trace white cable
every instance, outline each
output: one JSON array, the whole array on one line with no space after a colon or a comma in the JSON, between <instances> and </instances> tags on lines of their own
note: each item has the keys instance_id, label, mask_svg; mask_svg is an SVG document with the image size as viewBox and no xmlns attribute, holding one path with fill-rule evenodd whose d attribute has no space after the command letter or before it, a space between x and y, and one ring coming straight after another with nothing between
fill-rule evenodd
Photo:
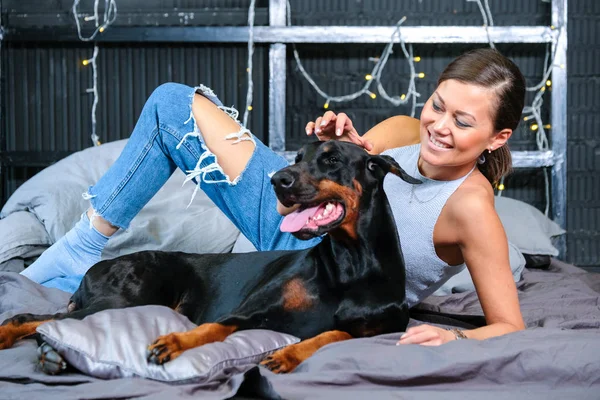
<instances>
[{"instance_id":1,"label":"white cable","mask_svg":"<svg viewBox=\"0 0 600 400\"><path fill-rule=\"evenodd\" d=\"M97 34L102 32L115 21L117 14L116 0L105 0L105 6L102 25L100 22L99 13L99 0L94 0L94 12L93 17L84 17L85 22L93 20L96 28L92 35L88 37L83 37L81 32L80 15L77 9L81 0L74 0L72 11L76 25L79 39L86 42L91 41L95 38ZM91 117L92 129L91 140L96 147L101 144L99 137L96 132L97 123L96 116L96 111L99 100L97 81L98 81L97 60L99 48L95 43L92 58L85 60L84 65L92 64L92 79L93 83L92 87L87 89L87 93L92 93L94 96L91 112Z\"/></svg>"},{"instance_id":2,"label":"white cable","mask_svg":"<svg viewBox=\"0 0 600 400\"><path fill-rule=\"evenodd\" d=\"M248 48L248 56L247 69L248 85L246 97L246 107L243 118L243 126L247 128L248 119L250 110L251 110L253 98L253 80L252 76L253 66L254 40L254 30L255 10L255 6L256 0L251 0L248 16L249 33Z\"/></svg>"},{"instance_id":3,"label":"white cable","mask_svg":"<svg viewBox=\"0 0 600 400\"><path fill-rule=\"evenodd\" d=\"M293 54L299 70L307 81L315 90L320 96L324 98L327 106L332 102L346 102L351 101L363 95L367 94L374 98L375 95L369 90L372 84L376 82L377 91L381 95L383 99L391 103L396 106L402 105L412 101L411 116L414 117L415 109L419 104L415 99L421 95L415 90L415 80L418 76L415 71L414 64L414 60L412 56L412 46L408 52L405 43L400 32L400 27L405 21L407 17L402 17L398 22L389 42L383 51L381 56L372 60L376 62L370 74L371 79L366 81L360 90L349 94L336 96L328 94L320 88L304 67L300 59L299 54L295 45L293 45ZM392 51L396 35L400 43L404 54L408 62L411 73L407 93L401 96L389 96L382 85L381 78L382 73ZM287 2L287 25L291 27L291 6L289 0Z\"/></svg>"},{"instance_id":4,"label":"white cable","mask_svg":"<svg viewBox=\"0 0 600 400\"><path fill-rule=\"evenodd\" d=\"M94 17L86 17L83 19L87 21L94 20L96 29L90 36L84 38L81 32L80 15L77 9L81 0L74 0L72 8L72 12L74 16L78 34L80 40L85 41L91 41L99 34L115 21L117 14L116 0L105 0L105 7L103 23L100 25L98 10L99 0L94 0Z\"/></svg>"}]
</instances>

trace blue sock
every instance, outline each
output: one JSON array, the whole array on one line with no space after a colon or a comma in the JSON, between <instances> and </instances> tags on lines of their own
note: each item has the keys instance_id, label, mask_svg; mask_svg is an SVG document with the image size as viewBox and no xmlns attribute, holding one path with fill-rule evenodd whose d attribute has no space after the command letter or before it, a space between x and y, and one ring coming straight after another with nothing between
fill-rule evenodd
<instances>
[{"instance_id":1,"label":"blue sock","mask_svg":"<svg viewBox=\"0 0 600 400\"><path fill-rule=\"evenodd\" d=\"M100 261L102 251L106 244L109 238L97 231L95 227L91 226L90 221L86 211L73 228L63 237L49 248L33 263L21 273L21 274L38 283L43 283L57 277L74 276L82 276L91 266Z\"/></svg>"}]
</instances>

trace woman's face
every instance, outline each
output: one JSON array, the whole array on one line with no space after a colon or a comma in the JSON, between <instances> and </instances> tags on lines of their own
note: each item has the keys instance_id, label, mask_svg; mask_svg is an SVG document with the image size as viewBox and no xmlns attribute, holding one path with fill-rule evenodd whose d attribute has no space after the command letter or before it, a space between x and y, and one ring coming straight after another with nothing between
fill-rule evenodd
<instances>
[{"instance_id":1,"label":"woman's face","mask_svg":"<svg viewBox=\"0 0 600 400\"><path fill-rule=\"evenodd\" d=\"M500 147L511 135L495 135L492 118L492 114L496 95L492 90L471 84L467 84L454 80L448 80L441 83L423 107L420 120L421 154L422 162L420 166L424 174L435 179L454 179L466 175L473 167L475 162L486 149Z\"/></svg>"}]
</instances>

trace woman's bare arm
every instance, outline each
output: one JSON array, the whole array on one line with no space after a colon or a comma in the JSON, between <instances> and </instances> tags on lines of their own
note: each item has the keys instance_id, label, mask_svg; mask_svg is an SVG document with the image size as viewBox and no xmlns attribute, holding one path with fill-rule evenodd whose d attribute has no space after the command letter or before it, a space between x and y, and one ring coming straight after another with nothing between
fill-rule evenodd
<instances>
[{"instance_id":1,"label":"woman's bare arm","mask_svg":"<svg viewBox=\"0 0 600 400\"><path fill-rule=\"evenodd\" d=\"M486 320L487 326L465 332L468 338L483 339L524 329L524 324L520 309L517 292L510 266L507 238L500 220L494 208L493 197L493 191L475 187L467 190L453 199L450 211L455 223L459 246L474 283ZM469 192L474 190L481 192L475 194Z\"/></svg>"}]
</instances>

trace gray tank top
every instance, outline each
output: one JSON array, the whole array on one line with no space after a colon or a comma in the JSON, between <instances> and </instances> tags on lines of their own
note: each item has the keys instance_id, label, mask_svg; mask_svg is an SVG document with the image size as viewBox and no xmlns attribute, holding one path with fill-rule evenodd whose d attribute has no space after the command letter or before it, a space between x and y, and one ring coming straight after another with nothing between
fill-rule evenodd
<instances>
[{"instance_id":1,"label":"gray tank top","mask_svg":"<svg viewBox=\"0 0 600 400\"><path fill-rule=\"evenodd\" d=\"M408 174L422 181L421 185L413 185L405 182L395 175L388 174L384 181L384 190L390 200L390 205L397 225L406 268L406 297L409 307L416 305L434 292L453 276L461 271L466 267L465 263L452 267L438 257L434 247L433 236L434 228L442 209L449 198L462 183L473 171L461 178L450 181L438 181L427 178L421 175L418 169L418 161L421 144L409 146L387 150L381 153L393 157Z\"/></svg>"}]
</instances>

